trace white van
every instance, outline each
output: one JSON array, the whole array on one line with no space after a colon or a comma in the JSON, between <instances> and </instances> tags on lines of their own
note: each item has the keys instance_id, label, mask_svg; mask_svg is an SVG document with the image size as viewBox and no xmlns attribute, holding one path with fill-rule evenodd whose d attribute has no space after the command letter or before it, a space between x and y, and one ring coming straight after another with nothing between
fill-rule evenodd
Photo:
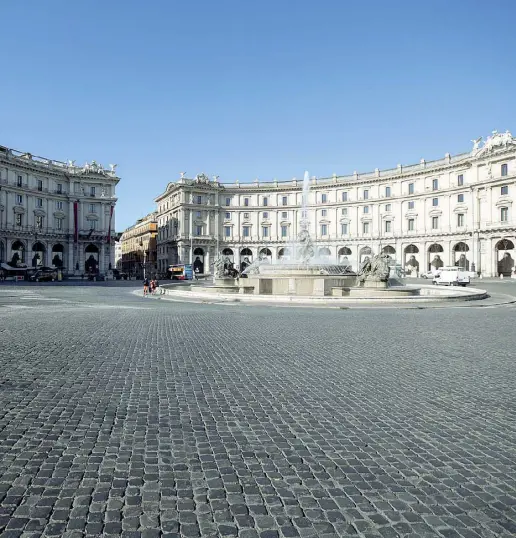
<instances>
[{"instance_id":1,"label":"white van","mask_svg":"<svg viewBox=\"0 0 516 538\"><path fill-rule=\"evenodd\" d=\"M457 267L441 267L438 271L433 278L433 284L454 285L467 286L470 282L470 277L467 271L462 270Z\"/></svg>"}]
</instances>

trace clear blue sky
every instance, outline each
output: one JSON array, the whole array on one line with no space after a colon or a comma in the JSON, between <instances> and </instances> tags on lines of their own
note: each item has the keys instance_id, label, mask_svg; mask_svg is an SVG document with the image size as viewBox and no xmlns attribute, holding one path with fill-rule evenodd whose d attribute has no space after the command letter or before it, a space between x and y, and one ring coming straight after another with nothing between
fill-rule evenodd
<instances>
[{"instance_id":1,"label":"clear blue sky","mask_svg":"<svg viewBox=\"0 0 516 538\"><path fill-rule=\"evenodd\" d=\"M470 150L470 140L496 129L516 131L516 1L459 0L353 1L258 0L178 1L170 0L25 0L2 2L0 42L2 53L0 144L54 159L116 163L121 180L118 188L117 227L120 231L154 208L153 199L184 170L191 176L202 171L225 182L301 178L305 169L318 176L386 168Z\"/></svg>"}]
</instances>

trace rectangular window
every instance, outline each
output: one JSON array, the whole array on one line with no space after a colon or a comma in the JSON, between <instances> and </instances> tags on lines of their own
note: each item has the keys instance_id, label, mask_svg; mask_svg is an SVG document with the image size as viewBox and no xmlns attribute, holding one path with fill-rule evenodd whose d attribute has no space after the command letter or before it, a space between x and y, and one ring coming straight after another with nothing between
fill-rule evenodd
<instances>
[{"instance_id":1,"label":"rectangular window","mask_svg":"<svg viewBox=\"0 0 516 538\"><path fill-rule=\"evenodd\" d=\"M230 206L231 204L231 198L227 197L226 196L225 204L226 206Z\"/></svg>"},{"instance_id":2,"label":"rectangular window","mask_svg":"<svg viewBox=\"0 0 516 538\"><path fill-rule=\"evenodd\" d=\"M501 195L508 195L508 186L506 185L501 187Z\"/></svg>"},{"instance_id":3,"label":"rectangular window","mask_svg":"<svg viewBox=\"0 0 516 538\"><path fill-rule=\"evenodd\" d=\"M202 204L202 197L201 195L197 195L196 198L196 203L198 204Z\"/></svg>"},{"instance_id":4,"label":"rectangular window","mask_svg":"<svg viewBox=\"0 0 516 538\"><path fill-rule=\"evenodd\" d=\"M92 213L96 213L96 209L94 204L90 204L89 207L89 212Z\"/></svg>"},{"instance_id":5,"label":"rectangular window","mask_svg":"<svg viewBox=\"0 0 516 538\"><path fill-rule=\"evenodd\" d=\"M326 236L327 234L327 226L326 224L322 224L321 227L321 234L322 236Z\"/></svg>"},{"instance_id":6,"label":"rectangular window","mask_svg":"<svg viewBox=\"0 0 516 538\"><path fill-rule=\"evenodd\" d=\"M327 211L328 210L325 209L321 210L321 215L322 217L326 217L327 215Z\"/></svg>"},{"instance_id":7,"label":"rectangular window","mask_svg":"<svg viewBox=\"0 0 516 538\"><path fill-rule=\"evenodd\" d=\"M415 219L408 219L408 231L414 231L415 227Z\"/></svg>"},{"instance_id":8,"label":"rectangular window","mask_svg":"<svg viewBox=\"0 0 516 538\"><path fill-rule=\"evenodd\" d=\"M503 222L507 222L508 220L508 209L507 207L504 207L500 208L500 221Z\"/></svg>"},{"instance_id":9,"label":"rectangular window","mask_svg":"<svg viewBox=\"0 0 516 538\"><path fill-rule=\"evenodd\" d=\"M363 208L363 212L364 214L368 214L369 212L369 206L364 206Z\"/></svg>"},{"instance_id":10,"label":"rectangular window","mask_svg":"<svg viewBox=\"0 0 516 538\"><path fill-rule=\"evenodd\" d=\"M457 198L457 202L459 203L463 203L464 201L464 195L465 194L461 193L459 194L458 194Z\"/></svg>"},{"instance_id":11,"label":"rectangular window","mask_svg":"<svg viewBox=\"0 0 516 538\"><path fill-rule=\"evenodd\" d=\"M249 198L244 198L244 206L247 207L249 206Z\"/></svg>"},{"instance_id":12,"label":"rectangular window","mask_svg":"<svg viewBox=\"0 0 516 538\"><path fill-rule=\"evenodd\" d=\"M243 216L244 216L244 219L248 219L250 218L250 214L246 212Z\"/></svg>"},{"instance_id":13,"label":"rectangular window","mask_svg":"<svg viewBox=\"0 0 516 538\"><path fill-rule=\"evenodd\" d=\"M225 212L225 219L227 220L231 220L231 213L229 212Z\"/></svg>"},{"instance_id":14,"label":"rectangular window","mask_svg":"<svg viewBox=\"0 0 516 538\"><path fill-rule=\"evenodd\" d=\"M269 227L267 226L263 226L262 229L262 237L266 238L267 237L269 236Z\"/></svg>"},{"instance_id":15,"label":"rectangular window","mask_svg":"<svg viewBox=\"0 0 516 538\"><path fill-rule=\"evenodd\" d=\"M281 218L283 219L287 219L288 217L288 212L284 211L286 212L282 212L281 214Z\"/></svg>"},{"instance_id":16,"label":"rectangular window","mask_svg":"<svg viewBox=\"0 0 516 538\"><path fill-rule=\"evenodd\" d=\"M16 195L16 203L19 205L23 204L22 203L22 195L18 195L20 194Z\"/></svg>"},{"instance_id":17,"label":"rectangular window","mask_svg":"<svg viewBox=\"0 0 516 538\"><path fill-rule=\"evenodd\" d=\"M17 178L17 185L18 187L22 187L22 185L23 179L21 175L18 175Z\"/></svg>"},{"instance_id":18,"label":"rectangular window","mask_svg":"<svg viewBox=\"0 0 516 538\"><path fill-rule=\"evenodd\" d=\"M96 230L97 228L97 221L93 220L90 220L89 223L90 230Z\"/></svg>"},{"instance_id":19,"label":"rectangular window","mask_svg":"<svg viewBox=\"0 0 516 538\"><path fill-rule=\"evenodd\" d=\"M263 206L268 206L268 199L269 198L265 197L263 199Z\"/></svg>"},{"instance_id":20,"label":"rectangular window","mask_svg":"<svg viewBox=\"0 0 516 538\"><path fill-rule=\"evenodd\" d=\"M463 186L464 182L464 179L463 174L461 174L457 176L457 185L459 186Z\"/></svg>"},{"instance_id":21,"label":"rectangular window","mask_svg":"<svg viewBox=\"0 0 516 538\"><path fill-rule=\"evenodd\" d=\"M61 201L57 201L56 204L56 209L58 210L62 210L63 208L63 202Z\"/></svg>"},{"instance_id":22,"label":"rectangular window","mask_svg":"<svg viewBox=\"0 0 516 538\"><path fill-rule=\"evenodd\" d=\"M432 190L438 190L438 180L437 178L432 180Z\"/></svg>"},{"instance_id":23,"label":"rectangular window","mask_svg":"<svg viewBox=\"0 0 516 538\"><path fill-rule=\"evenodd\" d=\"M341 226L341 234L343 235L347 235L348 233L348 224L346 223L342 223Z\"/></svg>"},{"instance_id":24,"label":"rectangular window","mask_svg":"<svg viewBox=\"0 0 516 538\"><path fill-rule=\"evenodd\" d=\"M438 229L439 221L438 217L432 217L432 229Z\"/></svg>"},{"instance_id":25,"label":"rectangular window","mask_svg":"<svg viewBox=\"0 0 516 538\"><path fill-rule=\"evenodd\" d=\"M433 207L437 207L439 202L438 198L433 198L432 201L432 205Z\"/></svg>"},{"instance_id":26,"label":"rectangular window","mask_svg":"<svg viewBox=\"0 0 516 538\"><path fill-rule=\"evenodd\" d=\"M62 192L62 184L58 183L60 184L57 184L57 192L58 194L62 194L63 190Z\"/></svg>"},{"instance_id":27,"label":"rectangular window","mask_svg":"<svg viewBox=\"0 0 516 538\"><path fill-rule=\"evenodd\" d=\"M288 198L287 196L283 196L282 199L282 205L284 206L288 205Z\"/></svg>"},{"instance_id":28,"label":"rectangular window","mask_svg":"<svg viewBox=\"0 0 516 538\"><path fill-rule=\"evenodd\" d=\"M364 222L363 225L363 232L364 234L368 234L369 232L369 222Z\"/></svg>"},{"instance_id":29,"label":"rectangular window","mask_svg":"<svg viewBox=\"0 0 516 538\"><path fill-rule=\"evenodd\" d=\"M458 214L457 215L457 226L459 227L463 227L464 225L464 214L460 214L462 213Z\"/></svg>"},{"instance_id":30,"label":"rectangular window","mask_svg":"<svg viewBox=\"0 0 516 538\"><path fill-rule=\"evenodd\" d=\"M243 236L246 237L250 237L250 227L248 226L244 226L243 229Z\"/></svg>"},{"instance_id":31,"label":"rectangular window","mask_svg":"<svg viewBox=\"0 0 516 538\"><path fill-rule=\"evenodd\" d=\"M58 230L62 230L63 228L63 219L58 218L57 220L56 218L56 229Z\"/></svg>"},{"instance_id":32,"label":"rectangular window","mask_svg":"<svg viewBox=\"0 0 516 538\"><path fill-rule=\"evenodd\" d=\"M282 225L281 228L281 236L282 238L286 238L288 235L288 226L284 225Z\"/></svg>"},{"instance_id":33,"label":"rectangular window","mask_svg":"<svg viewBox=\"0 0 516 538\"><path fill-rule=\"evenodd\" d=\"M415 202L413 201L409 201L408 204L408 209L414 209L414 206Z\"/></svg>"},{"instance_id":34,"label":"rectangular window","mask_svg":"<svg viewBox=\"0 0 516 538\"><path fill-rule=\"evenodd\" d=\"M39 230L40 229L43 227L43 217L41 216L36 216L36 226Z\"/></svg>"},{"instance_id":35,"label":"rectangular window","mask_svg":"<svg viewBox=\"0 0 516 538\"><path fill-rule=\"evenodd\" d=\"M22 214L17 213L16 216L15 222L17 226L21 226L22 224Z\"/></svg>"},{"instance_id":36,"label":"rectangular window","mask_svg":"<svg viewBox=\"0 0 516 538\"><path fill-rule=\"evenodd\" d=\"M348 212L348 208L341 208L341 215L343 216L347 216Z\"/></svg>"},{"instance_id":37,"label":"rectangular window","mask_svg":"<svg viewBox=\"0 0 516 538\"><path fill-rule=\"evenodd\" d=\"M42 191L43 189L43 184L42 180L37 180L37 189L38 191Z\"/></svg>"},{"instance_id":38,"label":"rectangular window","mask_svg":"<svg viewBox=\"0 0 516 538\"><path fill-rule=\"evenodd\" d=\"M203 235L203 226L201 225L197 225L196 228L196 235L199 236Z\"/></svg>"},{"instance_id":39,"label":"rectangular window","mask_svg":"<svg viewBox=\"0 0 516 538\"><path fill-rule=\"evenodd\" d=\"M387 221L389 220L385 221L385 231L386 233L390 233L391 231L391 221Z\"/></svg>"},{"instance_id":40,"label":"rectangular window","mask_svg":"<svg viewBox=\"0 0 516 538\"><path fill-rule=\"evenodd\" d=\"M43 206L43 199L39 198L37 198L36 201L36 205L38 208L42 208Z\"/></svg>"},{"instance_id":41,"label":"rectangular window","mask_svg":"<svg viewBox=\"0 0 516 538\"><path fill-rule=\"evenodd\" d=\"M506 164L502 164L501 167L501 176L507 176L508 174L508 165Z\"/></svg>"},{"instance_id":42,"label":"rectangular window","mask_svg":"<svg viewBox=\"0 0 516 538\"><path fill-rule=\"evenodd\" d=\"M363 199L366 200L369 198L369 190L364 190L363 193Z\"/></svg>"},{"instance_id":43,"label":"rectangular window","mask_svg":"<svg viewBox=\"0 0 516 538\"><path fill-rule=\"evenodd\" d=\"M348 200L348 192L342 192L341 198L342 202L347 202Z\"/></svg>"},{"instance_id":44,"label":"rectangular window","mask_svg":"<svg viewBox=\"0 0 516 538\"><path fill-rule=\"evenodd\" d=\"M385 207L385 211L387 212L391 212L392 208L391 204L386 204Z\"/></svg>"},{"instance_id":45,"label":"rectangular window","mask_svg":"<svg viewBox=\"0 0 516 538\"><path fill-rule=\"evenodd\" d=\"M263 212L263 219L268 219L269 215L269 213L267 212Z\"/></svg>"},{"instance_id":46,"label":"rectangular window","mask_svg":"<svg viewBox=\"0 0 516 538\"><path fill-rule=\"evenodd\" d=\"M225 226L224 229L224 235L226 238L231 237L231 227L229 226Z\"/></svg>"},{"instance_id":47,"label":"rectangular window","mask_svg":"<svg viewBox=\"0 0 516 538\"><path fill-rule=\"evenodd\" d=\"M388 186L386 187L385 188L385 197L390 197L391 195L391 188L392 187Z\"/></svg>"},{"instance_id":48,"label":"rectangular window","mask_svg":"<svg viewBox=\"0 0 516 538\"><path fill-rule=\"evenodd\" d=\"M321 197L321 202L323 203L327 203L327 194L322 194Z\"/></svg>"},{"instance_id":49,"label":"rectangular window","mask_svg":"<svg viewBox=\"0 0 516 538\"><path fill-rule=\"evenodd\" d=\"M95 197L96 193L96 188L95 186L91 186L90 189L90 195L91 197Z\"/></svg>"},{"instance_id":50,"label":"rectangular window","mask_svg":"<svg viewBox=\"0 0 516 538\"><path fill-rule=\"evenodd\" d=\"M408 193L410 194L414 194L414 183L409 183L408 188Z\"/></svg>"}]
</instances>

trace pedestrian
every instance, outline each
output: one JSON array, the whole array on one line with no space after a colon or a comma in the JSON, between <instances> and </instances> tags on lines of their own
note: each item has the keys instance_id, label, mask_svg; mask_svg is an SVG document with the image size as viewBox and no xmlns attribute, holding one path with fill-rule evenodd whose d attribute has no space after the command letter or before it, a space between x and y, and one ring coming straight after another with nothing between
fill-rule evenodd
<instances>
[{"instance_id":1,"label":"pedestrian","mask_svg":"<svg viewBox=\"0 0 516 538\"><path fill-rule=\"evenodd\" d=\"M148 294L149 290L149 282L148 278L144 278L143 283L143 295L145 298Z\"/></svg>"},{"instance_id":2,"label":"pedestrian","mask_svg":"<svg viewBox=\"0 0 516 538\"><path fill-rule=\"evenodd\" d=\"M155 280L155 289L156 293L157 293L161 291L159 287L159 282L157 278Z\"/></svg>"},{"instance_id":3,"label":"pedestrian","mask_svg":"<svg viewBox=\"0 0 516 538\"><path fill-rule=\"evenodd\" d=\"M155 281L153 278L150 283L150 287L151 295L154 295L155 293Z\"/></svg>"}]
</instances>

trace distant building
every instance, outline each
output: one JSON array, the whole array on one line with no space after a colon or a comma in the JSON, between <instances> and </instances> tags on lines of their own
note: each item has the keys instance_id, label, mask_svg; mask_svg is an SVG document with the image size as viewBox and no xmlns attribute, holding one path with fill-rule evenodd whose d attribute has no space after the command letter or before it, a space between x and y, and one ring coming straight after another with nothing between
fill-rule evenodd
<instances>
[{"instance_id":1,"label":"distant building","mask_svg":"<svg viewBox=\"0 0 516 538\"><path fill-rule=\"evenodd\" d=\"M104 272L114 265L114 252L115 206L117 200L114 190L120 179L116 175L116 165L112 165L108 171L94 161L83 166L76 166L74 161L63 162L39 157L26 153L0 146L0 262L21 266L52 266L65 268L67 274L90 272Z\"/></svg>"},{"instance_id":2,"label":"distant building","mask_svg":"<svg viewBox=\"0 0 516 538\"><path fill-rule=\"evenodd\" d=\"M366 256L385 251L412 276L441 265L457 265L490 276L501 274L509 275L514 267L516 236L516 221L513 204L516 199L516 140L509 132L501 133L494 131L483 144L477 139L471 152L452 156L448 154L442 159L366 173L311 179L307 215L313 240L317 243L318 256L340 263L349 262L355 270ZM168 264L202 262L205 272L210 272L216 254L226 255L237 265L264 256L274 261L288 255L288 246L297 236L301 214L302 180L223 184L202 174L190 179L183 174L177 182L169 183L165 191L156 198L158 227L157 250L158 271L164 272Z\"/></svg>"},{"instance_id":3,"label":"distant building","mask_svg":"<svg viewBox=\"0 0 516 538\"><path fill-rule=\"evenodd\" d=\"M121 270L136 278L151 277L158 272L157 261L156 244L157 230L156 211L136 221L134 225L128 228L122 233L120 241L122 254L121 259Z\"/></svg>"}]
</instances>

